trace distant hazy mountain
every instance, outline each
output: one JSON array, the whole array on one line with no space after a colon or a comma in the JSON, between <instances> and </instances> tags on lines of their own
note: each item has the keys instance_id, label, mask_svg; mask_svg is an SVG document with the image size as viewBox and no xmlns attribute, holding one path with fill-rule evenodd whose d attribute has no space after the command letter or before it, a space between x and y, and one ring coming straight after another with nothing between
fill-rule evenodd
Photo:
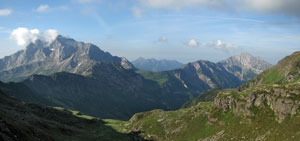
<instances>
[{"instance_id":1,"label":"distant hazy mountain","mask_svg":"<svg viewBox=\"0 0 300 141\"><path fill-rule=\"evenodd\" d=\"M269 68L273 65L265 61L259 57L255 57L247 53L242 53L242 54L234 56L219 62L219 64L222 64L226 69L228 71L232 73L238 77L241 81L245 82L252 79L257 75Z\"/></svg>"},{"instance_id":2,"label":"distant hazy mountain","mask_svg":"<svg viewBox=\"0 0 300 141\"><path fill-rule=\"evenodd\" d=\"M183 65L183 64L175 60L168 60L162 59L164 60L149 59L145 59L141 57L133 61L132 62L135 67L141 70L145 70L157 72L161 71L165 71L174 69L178 68Z\"/></svg>"},{"instance_id":3,"label":"distant hazy mountain","mask_svg":"<svg viewBox=\"0 0 300 141\"><path fill-rule=\"evenodd\" d=\"M30 43L25 50L18 51L18 52L10 56L7 56L0 60L0 80L5 82L10 81L18 81L23 80L33 74L43 74L47 75L63 71L80 74L84 74L87 69L92 67L95 63L100 62L116 62L122 65L125 69L133 68L133 65L124 58L113 56L109 53L105 52L101 50L96 46L88 43L78 42L72 39L59 35L50 45L38 39L35 43Z\"/></svg>"}]
</instances>

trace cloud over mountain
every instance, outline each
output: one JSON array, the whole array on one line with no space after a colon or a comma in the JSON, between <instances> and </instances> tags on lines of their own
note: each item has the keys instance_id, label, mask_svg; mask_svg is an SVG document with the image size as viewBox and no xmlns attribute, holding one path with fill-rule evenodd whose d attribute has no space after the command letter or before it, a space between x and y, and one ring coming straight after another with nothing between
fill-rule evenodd
<instances>
[{"instance_id":1,"label":"cloud over mountain","mask_svg":"<svg viewBox=\"0 0 300 141\"><path fill-rule=\"evenodd\" d=\"M51 43L57 37L58 33L58 31L53 29L49 29L44 32L41 32L37 29L29 29L22 27L20 27L13 30L10 35L10 38L16 41L17 45L22 46L29 44L30 42L34 42L38 39L46 41L47 43Z\"/></svg>"}]
</instances>

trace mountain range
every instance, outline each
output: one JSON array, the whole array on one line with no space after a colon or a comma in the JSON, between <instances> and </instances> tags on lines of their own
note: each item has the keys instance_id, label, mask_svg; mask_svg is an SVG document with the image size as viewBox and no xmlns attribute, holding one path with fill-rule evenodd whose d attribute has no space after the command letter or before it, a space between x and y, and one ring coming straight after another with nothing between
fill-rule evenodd
<instances>
[{"instance_id":1,"label":"mountain range","mask_svg":"<svg viewBox=\"0 0 300 141\"><path fill-rule=\"evenodd\" d=\"M284 58L274 66L257 57L244 53L216 63L204 60L200 60L183 65L178 68L166 71L156 72L138 69L124 58L111 55L90 44L96 48L97 55L93 57L92 53L78 55L81 50L89 49L87 46L77 50L78 44L88 44L60 36L52 44L48 45L40 42L32 43L24 50L11 56L6 57L1 60L3 68L1 79L7 83L0 82L0 140L120 140L197 140L201 141L214 140L298 140L300 136L299 132L300 120L299 110L300 106L300 51ZM55 60L56 57L46 57L48 52L41 52L44 48L52 50L62 50L57 53L51 52L57 56L69 56L69 61L62 58L63 65L53 65L61 59ZM69 49L65 50L64 41L70 41L74 42L69 48L73 47L75 51L70 53ZM57 40L62 41L61 46L55 49L50 49ZM88 63L83 68L76 62L72 69L72 61ZM28 51L32 46L36 47L33 52ZM10 74L6 77L5 73Z\"/></svg>"},{"instance_id":2,"label":"mountain range","mask_svg":"<svg viewBox=\"0 0 300 141\"><path fill-rule=\"evenodd\" d=\"M137 113L127 121L114 120L110 119L101 119L85 115L78 111L74 111L59 107L47 107L36 104L22 102L8 96L4 92L0 91L0 130L0 139L5 140L126 140L130 141L153 140L172 140L176 141L187 140L197 140L201 141L214 140L298 140L300 137L299 133L300 119L299 111L300 105L300 69L299 65L300 59L300 52L296 52L291 55L281 60L278 64L267 70L248 82L234 89L214 89L186 103L184 107L178 110L170 111L165 111L157 109L147 112ZM18 83L14 83L16 88L23 90L27 88ZM2 87L9 84L0 83Z\"/></svg>"},{"instance_id":3,"label":"mountain range","mask_svg":"<svg viewBox=\"0 0 300 141\"><path fill-rule=\"evenodd\" d=\"M245 84L235 89L227 89L225 90L215 89L186 103L183 108L175 111L154 110L136 114L128 121L119 125L129 131L140 131L142 137L151 140L196 140L200 141L215 140L299 140L300 136L299 132L300 120L299 110L300 106L300 53L299 51L282 59L278 64L267 70ZM216 98L212 101L209 95Z\"/></svg>"},{"instance_id":4,"label":"mountain range","mask_svg":"<svg viewBox=\"0 0 300 141\"><path fill-rule=\"evenodd\" d=\"M168 60L164 59L162 60L158 60L151 58L153 59L146 59L142 57L139 58L133 61L132 62L133 65L140 70L145 70L157 72L164 71L172 70L178 68L184 64L179 62L175 60Z\"/></svg>"},{"instance_id":5,"label":"mountain range","mask_svg":"<svg viewBox=\"0 0 300 141\"><path fill-rule=\"evenodd\" d=\"M34 43L30 43L26 48L10 56L5 57L0 60L0 80L5 82L14 81L0 86L5 93L20 99L26 102L32 102L42 104L49 106L62 107L83 112L83 113L97 117L127 120L134 114L138 112L148 111L154 109L175 110L180 108L185 102L192 98L196 97L209 90L216 88L234 88L244 83L246 79L252 78L263 69L268 68L269 64L248 54L242 54L229 60L217 63L201 60L186 64L179 68L167 71L157 72L138 70L128 61L124 58L115 56L103 51L98 47L92 44L80 42L60 35L50 44L38 40ZM251 75L247 75L250 70Z\"/></svg>"}]
</instances>

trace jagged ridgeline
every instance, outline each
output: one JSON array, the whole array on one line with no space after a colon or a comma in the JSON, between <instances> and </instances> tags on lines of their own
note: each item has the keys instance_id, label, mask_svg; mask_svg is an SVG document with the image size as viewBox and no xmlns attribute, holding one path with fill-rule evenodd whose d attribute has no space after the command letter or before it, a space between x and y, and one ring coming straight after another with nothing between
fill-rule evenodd
<instances>
[{"instance_id":1,"label":"jagged ridgeline","mask_svg":"<svg viewBox=\"0 0 300 141\"><path fill-rule=\"evenodd\" d=\"M38 40L34 43L30 43L26 48L10 56L0 59L0 80L5 82L12 81L15 82L1 83L0 88L7 94L15 97L27 102L32 102L46 105L66 108L80 111L86 114L97 117L127 120L135 113L147 111L155 109L174 110L179 109L186 101L214 88L234 88L245 82L246 79L252 78L264 69L271 65L262 60L247 54L242 54L217 63L201 60L184 65L180 68L172 70L160 72L142 71L137 69L128 61L125 58L114 56L107 52L102 51L99 47L88 43L78 42L72 39L59 35L51 44Z\"/></svg>"},{"instance_id":2,"label":"jagged ridgeline","mask_svg":"<svg viewBox=\"0 0 300 141\"><path fill-rule=\"evenodd\" d=\"M300 83L299 79L300 75L300 52L296 52L291 55L281 60L278 64L267 70L245 85L237 89L233 89L223 90L219 92L213 103L209 102L201 102L194 106L174 111L153 110L153 111L135 114L126 124L125 128L134 131L142 131L142 135L146 138L156 140L245 140L300 140L300 116L299 112L300 100Z\"/></svg>"},{"instance_id":3,"label":"jagged ridgeline","mask_svg":"<svg viewBox=\"0 0 300 141\"><path fill-rule=\"evenodd\" d=\"M132 64L124 58L113 56L109 53L101 50L96 46L88 43L78 42L70 38L69 38L60 35L50 44L40 40L36 40L35 43L31 43L27 46L25 50L18 51L18 52L10 56L7 56L0 60L0 80L4 82L13 81L21 81L25 79L34 74L42 74L47 75L62 71L79 74L85 75L85 71L90 68L97 63L102 62L116 62L125 68L130 69L134 68Z\"/></svg>"}]
</instances>

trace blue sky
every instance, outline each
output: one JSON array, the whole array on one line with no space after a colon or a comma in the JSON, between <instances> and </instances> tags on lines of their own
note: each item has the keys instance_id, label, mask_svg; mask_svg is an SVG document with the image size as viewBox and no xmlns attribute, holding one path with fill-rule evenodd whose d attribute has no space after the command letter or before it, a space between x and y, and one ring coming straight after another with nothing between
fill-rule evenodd
<instances>
[{"instance_id":1,"label":"blue sky","mask_svg":"<svg viewBox=\"0 0 300 141\"><path fill-rule=\"evenodd\" d=\"M162 59L174 59L185 63L202 59L215 62L243 52L247 52L255 56L259 56L274 64L279 60L295 51L300 50L300 0L183 0L67 0L0 0L0 57L3 57L25 48L26 45L18 45L12 36L12 32L19 27L23 27L29 30L34 29L44 32L49 29L53 29L57 30L59 34L73 38L80 41L89 42L98 45L102 50L107 51L114 55L123 56L131 60L133 60L139 57Z\"/></svg>"}]
</instances>

